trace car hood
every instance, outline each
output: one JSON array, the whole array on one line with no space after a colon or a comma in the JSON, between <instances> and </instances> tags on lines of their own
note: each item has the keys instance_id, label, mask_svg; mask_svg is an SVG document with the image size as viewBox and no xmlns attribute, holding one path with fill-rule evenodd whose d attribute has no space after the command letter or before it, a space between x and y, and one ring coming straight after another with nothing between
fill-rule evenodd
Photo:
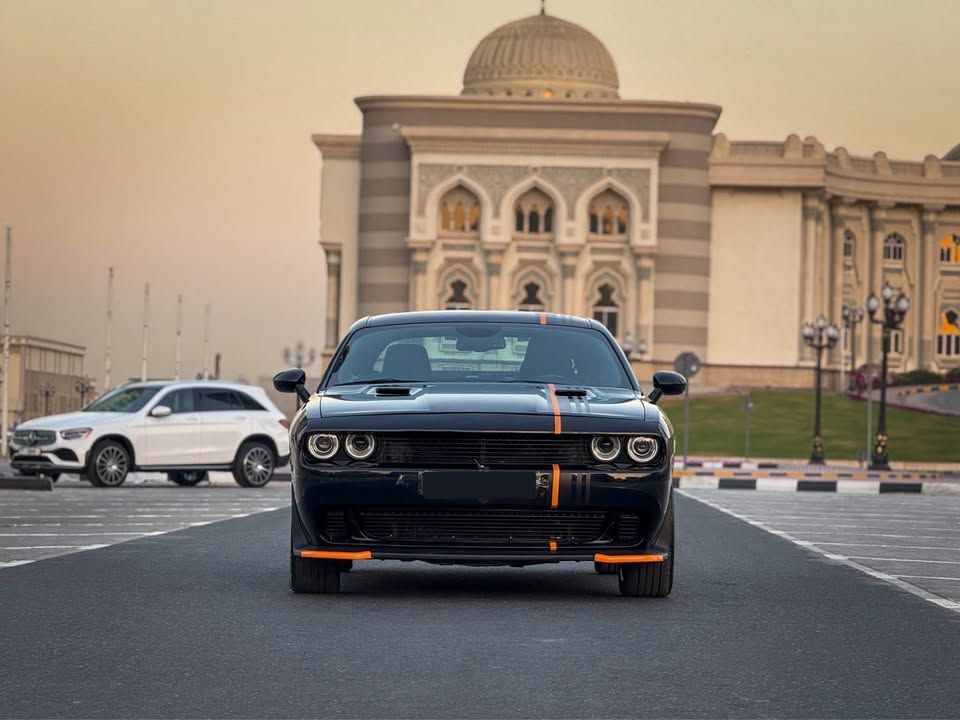
<instances>
[{"instance_id":1,"label":"car hood","mask_svg":"<svg viewBox=\"0 0 960 720\"><path fill-rule=\"evenodd\" d=\"M132 417L132 413L106 412L75 412L43 417L24 422L18 425L16 430L42 429L47 430L61 430L73 428L96 427Z\"/></svg>"},{"instance_id":2,"label":"car hood","mask_svg":"<svg viewBox=\"0 0 960 720\"><path fill-rule=\"evenodd\" d=\"M319 415L325 424L330 421L353 425L352 418L368 428L376 425L368 416L384 417L384 428L398 425L386 418L406 417L395 429L415 429L423 426L423 420L409 426L412 414L432 417L430 425L450 423L448 430L460 429L463 418L471 418L467 426L472 429L506 427L514 429L525 424L532 429L552 429L555 414L559 415L569 429L585 420L606 418L630 422L650 420L650 412L659 419L658 412L634 391L602 388L585 388L586 397L565 397L561 386L557 398L546 384L464 384L445 383L437 384L390 386L408 388L410 395L384 395L383 385L340 386L328 389L315 398Z\"/></svg>"}]
</instances>

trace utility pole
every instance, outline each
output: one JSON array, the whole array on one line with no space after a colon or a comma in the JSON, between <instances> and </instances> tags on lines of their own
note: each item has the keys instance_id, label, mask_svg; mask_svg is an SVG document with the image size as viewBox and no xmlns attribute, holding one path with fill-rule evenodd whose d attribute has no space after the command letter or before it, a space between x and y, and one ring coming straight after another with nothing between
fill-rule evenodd
<instances>
[{"instance_id":1,"label":"utility pole","mask_svg":"<svg viewBox=\"0 0 960 720\"><path fill-rule=\"evenodd\" d=\"M182 333L182 294L178 294L177 299L177 315L176 338L176 350L175 369L174 380L180 380L181 368Z\"/></svg>"},{"instance_id":2,"label":"utility pole","mask_svg":"<svg viewBox=\"0 0 960 720\"><path fill-rule=\"evenodd\" d=\"M211 310L210 304L205 305L204 322L203 349L203 362L202 379L209 379L209 333Z\"/></svg>"},{"instance_id":3,"label":"utility pole","mask_svg":"<svg viewBox=\"0 0 960 720\"><path fill-rule=\"evenodd\" d=\"M8 438L9 393L9 372L10 338L9 311L11 288L11 267L12 229L8 225L6 229L5 252L5 268L3 326L3 344L2 367L2 396L0 402L2 406L0 410L2 429L0 429L0 443L3 447L0 451L5 458L8 454L9 449Z\"/></svg>"},{"instance_id":4,"label":"utility pole","mask_svg":"<svg viewBox=\"0 0 960 720\"><path fill-rule=\"evenodd\" d=\"M103 391L107 393L111 388L112 352L112 336L113 294L114 270L112 266L108 268L107 302L106 319L106 340L104 358L105 367L104 372L104 380Z\"/></svg>"},{"instance_id":5,"label":"utility pole","mask_svg":"<svg viewBox=\"0 0 960 720\"><path fill-rule=\"evenodd\" d=\"M143 322L143 343L141 365L141 381L147 380L147 364L148 342L149 316L149 283L145 283L144 299Z\"/></svg>"}]
</instances>

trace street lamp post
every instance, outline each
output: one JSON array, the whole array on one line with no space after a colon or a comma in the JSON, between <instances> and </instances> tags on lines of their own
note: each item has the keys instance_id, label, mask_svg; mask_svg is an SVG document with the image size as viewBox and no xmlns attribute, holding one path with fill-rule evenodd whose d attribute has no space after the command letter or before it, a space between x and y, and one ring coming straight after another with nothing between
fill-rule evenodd
<instances>
[{"instance_id":1,"label":"street lamp post","mask_svg":"<svg viewBox=\"0 0 960 720\"><path fill-rule=\"evenodd\" d=\"M864 320L865 313L862 307L854 305L850 305L844 304L842 308L842 317L844 325L848 333L848 340L850 347L850 376L848 388L851 392L855 389L856 357L856 328L858 324Z\"/></svg>"},{"instance_id":2,"label":"street lamp post","mask_svg":"<svg viewBox=\"0 0 960 720\"><path fill-rule=\"evenodd\" d=\"M839 337L839 329L829 321L821 314L814 323L803 323L801 330L805 344L816 351L815 382L815 415L812 450L809 462L812 465L821 465L825 463L824 447L821 432L821 388L822 354L823 350L831 348L835 345Z\"/></svg>"},{"instance_id":3,"label":"street lamp post","mask_svg":"<svg viewBox=\"0 0 960 720\"><path fill-rule=\"evenodd\" d=\"M44 414L45 416L50 414L49 406L51 397L56 393L56 388L52 385L46 384L39 389L39 393L44 397Z\"/></svg>"},{"instance_id":4,"label":"street lamp post","mask_svg":"<svg viewBox=\"0 0 960 720\"><path fill-rule=\"evenodd\" d=\"M90 377L85 376L76 380L74 386L75 389L79 395L81 410L84 406L85 397L94 387Z\"/></svg>"},{"instance_id":5,"label":"street lamp post","mask_svg":"<svg viewBox=\"0 0 960 720\"><path fill-rule=\"evenodd\" d=\"M886 432L886 396L888 365L888 356L890 349L890 336L892 331L898 329L902 324L906 313L910 307L910 301L901 289L895 289L885 282L879 298L872 292L866 303L871 323L880 325L882 329L881 395L877 430L871 451L870 470L889 470L888 440Z\"/></svg>"}]
</instances>

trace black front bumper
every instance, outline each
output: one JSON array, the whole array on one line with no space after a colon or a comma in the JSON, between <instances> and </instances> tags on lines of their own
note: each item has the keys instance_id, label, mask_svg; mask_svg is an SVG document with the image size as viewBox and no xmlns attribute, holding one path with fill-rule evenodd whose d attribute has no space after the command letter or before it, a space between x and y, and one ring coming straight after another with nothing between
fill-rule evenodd
<instances>
[{"instance_id":1,"label":"black front bumper","mask_svg":"<svg viewBox=\"0 0 960 720\"><path fill-rule=\"evenodd\" d=\"M332 559L424 560L437 563L522 565L543 562L609 560L613 556L645 561L670 553L669 540L659 535L671 498L671 473L668 468L647 472L606 473L587 470L517 470L521 478L527 473L536 480L536 492L518 492L515 497L429 497L424 494L424 474L438 471L349 467L317 469L297 465L292 479L293 503L291 549L294 554ZM462 469L443 473L467 476L467 481L482 483L490 471Z\"/></svg>"}]
</instances>

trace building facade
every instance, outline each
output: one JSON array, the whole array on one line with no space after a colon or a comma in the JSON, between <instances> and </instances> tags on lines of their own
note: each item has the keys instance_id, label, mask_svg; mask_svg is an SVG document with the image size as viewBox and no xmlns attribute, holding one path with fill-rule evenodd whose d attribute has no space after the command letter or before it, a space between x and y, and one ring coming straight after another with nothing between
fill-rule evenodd
<instances>
[{"instance_id":1,"label":"building facade","mask_svg":"<svg viewBox=\"0 0 960 720\"><path fill-rule=\"evenodd\" d=\"M85 347L62 342L26 336L11 336L10 347L8 401L9 405L7 421L8 427L12 428L24 421L50 414L63 413L79 410L82 406L78 383L84 383L84 401L91 401L96 394L91 382L84 374Z\"/></svg>"},{"instance_id":2,"label":"building facade","mask_svg":"<svg viewBox=\"0 0 960 720\"><path fill-rule=\"evenodd\" d=\"M960 162L929 157L916 164L850 156L841 148L828 153L816 139L791 136L781 143L736 142L713 132L722 108L716 105L620 99L615 63L604 45L582 27L542 13L500 27L481 41L468 62L460 96L382 96L357 98L364 122L360 135L314 135L321 157L321 242L327 256L327 353L358 316L415 309L472 308L537 310L591 316L606 324L629 352L639 375L670 364L678 353L692 350L704 360L703 380L709 384L808 385L811 358L800 339L800 324L822 314L838 323L843 303L860 303L885 282L904 288L914 302L901 336L894 339L893 368L945 368L960 364ZM828 359L835 368L857 347L848 345ZM866 357L866 335L860 332L858 358Z\"/></svg>"}]
</instances>

